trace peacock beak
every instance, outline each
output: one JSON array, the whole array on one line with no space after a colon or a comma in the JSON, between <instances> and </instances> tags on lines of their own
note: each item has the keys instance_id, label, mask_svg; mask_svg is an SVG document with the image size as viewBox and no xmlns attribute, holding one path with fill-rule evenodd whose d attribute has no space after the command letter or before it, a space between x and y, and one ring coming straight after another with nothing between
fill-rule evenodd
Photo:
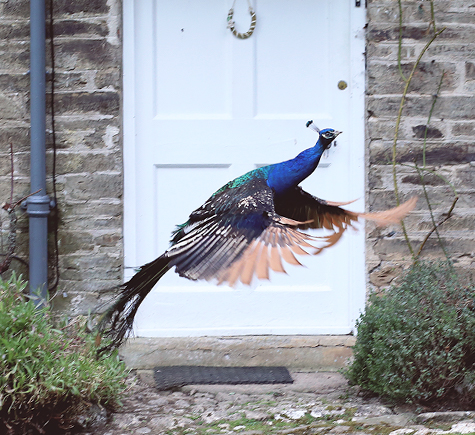
<instances>
[{"instance_id":1,"label":"peacock beak","mask_svg":"<svg viewBox=\"0 0 475 435\"><path fill-rule=\"evenodd\" d=\"M342 131L334 131L335 137L342 133Z\"/></svg>"}]
</instances>

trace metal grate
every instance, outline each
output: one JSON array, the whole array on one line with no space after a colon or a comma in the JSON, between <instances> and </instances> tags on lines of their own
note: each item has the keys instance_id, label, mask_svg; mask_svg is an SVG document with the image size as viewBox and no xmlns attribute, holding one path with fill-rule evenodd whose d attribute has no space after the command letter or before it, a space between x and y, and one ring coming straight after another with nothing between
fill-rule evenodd
<instances>
[{"instance_id":1,"label":"metal grate","mask_svg":"<svg viewBox=\"0 0 475 435\"><path fill-rule=\"evenodd\" d=\"M226 367L192 366L167 366L165 367L157 367L153 370L156 383L158 389L163 390L175 388L191 384L270 384L287 383L294 383L288 371L285 367Z\"/></svg>"}]
</instances>

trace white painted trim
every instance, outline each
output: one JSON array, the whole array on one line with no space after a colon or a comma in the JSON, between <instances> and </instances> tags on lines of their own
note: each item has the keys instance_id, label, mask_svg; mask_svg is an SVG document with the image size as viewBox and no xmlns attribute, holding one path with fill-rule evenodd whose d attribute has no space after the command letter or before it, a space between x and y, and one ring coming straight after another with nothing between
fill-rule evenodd
<instances>
[{"instance_id":1,"label":"white painted trim","mask_svg":"<svg viewBox=\"0 0 475 435\"><path fill-rule=\"evenodd\" d=\"M352 172L363 185L361 190L359 185L356 193L360 191L366 192L365 161L365 47L366 8L363 1L360 7L353 6L349 9L351 14L350 21L351 29L350 33L351 55L350 115L349 119L352 135L352 145L359 150L357 159L352 159ZM357 319L364 309L366 292L366 270L365 266L366 262L365 237L359 238L351 238L353 251L359 254L351 260L350 282L363 282L363 288L349 292L350 300L349 306L350 310L349 317L354 325ZM365 232L364 221L358 230ZM357 186L350 186L350 194L352 188Z\"/></svg>"},{"instance_id":2,"label":"white painted trim","mask_svg":"<svg viewBox=\"0 0 475 435\"><path fill-rule=\"evenodd\" d=\"M134 243L136 239L136 217L135 208L127 205L135 202L136 192L135 128L135 63L130 60L135 58L135 2L132 0L125 0L123 4L123 108L123 169L124 173L123 224L124 256L124 281L129 279L135 274L134 269L128 269L136 264L136 255Z\"/></svg>"}]
</instances>

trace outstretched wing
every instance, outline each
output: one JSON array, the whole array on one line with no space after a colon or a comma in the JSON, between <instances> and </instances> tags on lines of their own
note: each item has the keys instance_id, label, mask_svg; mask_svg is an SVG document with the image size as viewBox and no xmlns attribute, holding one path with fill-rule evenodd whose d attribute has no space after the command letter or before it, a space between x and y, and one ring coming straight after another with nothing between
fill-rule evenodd
<instances>
[{"instance_id":1,"label":"outstretched wing","mask_svg":"<svg viewBox=\"0 0 475 435\"><path fill-rule=\"evenodd\" d=\"M306 224L279 216L274 209L274 194L264 179L256 178L231 189L225 189L212 196L205 204L190 215L189 221L176 232L172 245L166 254L170 259L170 266L175 266L176 273L189 279L218 280L219 283L227 283L232 286L239 280L249 286L255 274L259 279L269 279L269 269L278 272L285 272L282 264L282 260L292 264L300 264L294 254L307 255L306 249L322 249L326 245L334 244L339 236L314 237L300 232L297 228ZM316 242L323 242L323 247L314 246Z\"/></svg>"},{"instance_id":2,"label":"outstretched wing","mask_svg":"<svg viewBox=\"0 0 475 435\"><path fill-rule=\"evenodd\" d=\"M298 226L301 229L316 228L324 228L332 230L343 231L350 226L360 218L373 221L378 225L384 226L393 223L399 223L415 206L417 201L417 197L412 198L397 207L385 211L370 213L362 213L346 210L340 207L352 202L341 203L326 201L313 196L297 186L293 189L275 198L275 212L290 219L303 222L303 224Z\"/></svg>"},{"instance_id":3,"label":"outstretched wing","mask_svg":"<svg viewBox=\"0 0 475 435\"><path fill-rule=\"evenodd\" d=\"M331 203L316 197L308 193L298 186L275 198L275 209L278 214L294 220L304 222L304 224L299 226L300 229L304 229L313 228L311 229L325 228L331 230L335 228L345 229L358 219L357 215L339 207L349 203Z\"/></svg>"},{"instance_id":4,"label":"outstretched wing","mask_svg":"<svg viewBox=\"0 0 475 435\"><path fill-rule=\"evenodd\" d=\"M345 210L339 206L345 203L331 203L319 199L298 188L287 194L276 197L263 178L253 178L238 186L218 191L201 207L191 214L188 222L179 228L172 240L173 244L166 253L170 260L169 265L175 267L178 274L192 280L213 280L233 286L239 281L246 285L250 284L254 276L260 279L269 279L269 271L284 272L283 261L295 265L302 265L294 255L316 255L326 248L335 244L349 226L360 217L371 219L383 224L399 221L403 217L415 206L415 201L388 211L377 213L358 213ZM319 237L303 233L298 229L325 228L332 230L331 234Z\"/></svg>"}]
</instances>

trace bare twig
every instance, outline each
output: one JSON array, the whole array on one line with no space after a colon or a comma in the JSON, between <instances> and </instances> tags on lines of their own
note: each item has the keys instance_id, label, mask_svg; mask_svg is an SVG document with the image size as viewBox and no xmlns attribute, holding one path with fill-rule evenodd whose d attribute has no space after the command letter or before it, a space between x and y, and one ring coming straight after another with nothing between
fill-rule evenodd
<instances>
[{"instance_id":1,"label":"bare twig","mask_svg":"<svg viewBox=\"0 0 475 435\"><path fill-rule=\"evenodd\" d=\"M399 73L404 82L408 81L407 80L402 70L401 62L402 44L402 31L403 25L402 27L403 20L402 9L402 5L401 0L398 0L399 12L399 29L398 50L398 67Z\"/></svg>"},{"instance_id":2,"label":"bare twig","mask_svg":"<svg viewBox=\"0 0 475 435\"><path fill-rule=\"evenodd\" d=\"M422 242L416 255L417 259L420 255L427 241L434 231L437 231L439 227L449 219L452 215L452 213L459 198L460 197L456 196L448 212L446 217L431 229ZM444 252L446 256L448 260L449 258L446 253L444 248Z\"/></svg>"},{"instance_id":3,"label":"bare twig","mask_svg":"<svg viewBox=\"0 0 475 435\"><path fill-rule=\"evenodd\" d=\"M38 190L25 196L12 205L11 203L5 203L2 208L10 213L10 212L14 210L18 205L29 197L34 195L40 192L43 189L38 189Z\"/></svg>"},{"instance_id":4,"label":"bare twig","mask_svg":"<svg viewBox=\"0 0 475 435\"><path fill-rule=\"evenodd\" d=\"M415 167L419 175L421 182L425 199L428 206L430 216L433 226L432 230L431 230L423 241L416 255L416 259L418 258L421 252L423 247L431 234L435 231L440 245L448 261L449 257L447 252L442 241L438 228L439 225L436 224L433 212L431 203L429 199L427 191L424 180L424 176L422 172L416 162ZM454 203L450 210L452 210L456 203ZM458 198L456 196L456 201Z\"/></svg>"}]
</instances>

